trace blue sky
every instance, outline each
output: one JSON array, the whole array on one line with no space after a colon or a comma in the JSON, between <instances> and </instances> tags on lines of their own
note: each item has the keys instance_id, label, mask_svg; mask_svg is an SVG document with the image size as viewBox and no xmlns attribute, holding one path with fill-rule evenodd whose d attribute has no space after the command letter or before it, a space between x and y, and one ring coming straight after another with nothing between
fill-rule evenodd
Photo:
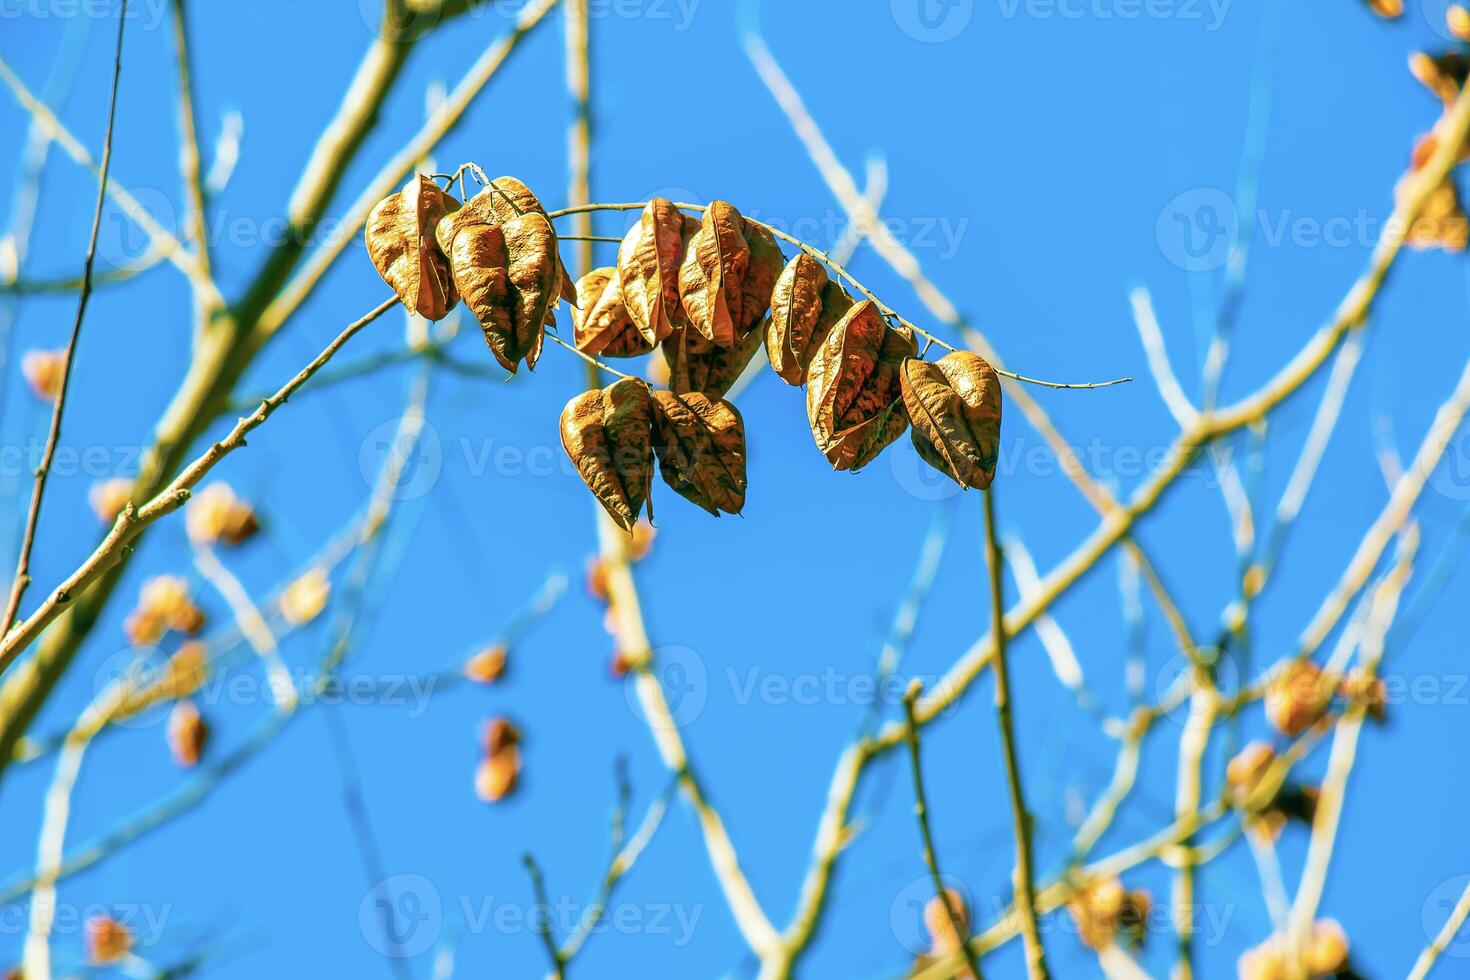
<instances>
[{"instance_id":1,"label":"blue sky","mask_svg":"<svg viewBox=\"0 0 1470 980\"><path fill-rule=\"evenodd\" d=\"M1130 288L1150 288L1175 368L1193 398L1223 277L1218 254L1184 248L1177 214L1200 236L1239 229L1253 80L1271 50L1255 240L1223 400L1250 393L1324 322L1364 266L1413 143L1438 110L1404 67L1411 50L1442 45L1440 0L1416 1L1391 25L1350 0L1328 5L1179 0L957 0L950 5L826 0L761 10L764 36L849 170L881 155L889 175L883 212L935 281L1022 373L1069 381L1135 375L1136 383L1095 392L1032 391L1102 480L1129 492L1177 430L1151 382L1128 306ZM579 581L594 540L593 503L560 454L556 418L584 377L580 362L550 347L535 373L509 380L433 375L421 492L399 502L346 673L383 693L366 704L315 705L198 808L60 887L62 909L134 909L160 963L205 938L219 943L211 975L385 976L371 920L371 885L349 823L334 731L346 737L380 857L427 952L407 960L418 978L452 945L459 975L532 976L544 968L520 854L535 853L554 904L580 910L604 868L615 759L628 758L637 818L667 782L645 725L607 669L611 643ZM751 450L746 513L718 520L662 492L656 549L638 571L650 632L679 690L682 732L769 916L790 917L836 758L868 710L865 684L934 522L949 521L947 543L901 671L936 678L988 628L979 500L921 474L906 438L862 474L833 473L811 443L799 394L766 372L740 398ZM740 48L736 4L714 0L594 0L595 200L720 199L825 247L841 232L843 215ZM1461 615L1469 579L1452 554L1450 577L1415 629L1390 642L1385 672L1421 689L1365 734L1322 909L1343 923L1365 974L1402 976L1470 872L1462 825L1470 790L1453 774L1470 702ZM1462 369L1469 290L1462 255L1406 253L1385 287L1337 433L1254 624L1257 665L1285 656L1387 497L1375 459L1374 422L1409 456ZM200 5L193 16L199 111L207 147L231 112L244 120L237 172L209 207L220 287L233 297L252 276L309 151L372 36L360 3ZM67 575L98 535L85 494L95 478L126 474L188 363L191 301L183 278L163 267L95 294L78 358L64 441L78 455L52 479L34 567L39 590ZM418 369L404 365L296 398L217 471L260 508L266 530L228 561L252 590L284 581L356 514ZM675 807L616 896L614 926L591 939L571 969L589 976L726 976L751 967L686 806ZM806 976L901 976L916 933L910 899L927 891L904 761L894 754L863 783L864 831L844 857ZM1007 888L1010 823L987 677L924 741L940 858L986 910ZM435 154L441 168L468 161L525 179L551 207L565 203L567 120L559 22L539 26ZM1064 866L1074 810L1106 785L1116 749L1057 682L1035 634L1013 644L1015 706L1044 875ZM172 38L164 0L143 0L126 40L113 173L170 227L179 220ZM0 55L37 92L58 62L79 61L61 116L88 147L100 147L113 32L103 5L33 0L0 6ZM1198 636L1212 636L1238 584L1228 518L1210 470L1197 466L1180 480L1140 531ZM1010 413L996 498L1004 533L1023 537L1043 574L1095 527L1097 519L1017 412ZM511 4L494 4L423 43L333 205L337 215L420 123L430 86L455 80L510 21ZM154 716L97 744L78 784L70 841L86 842L181 784ZM74 298L42 294L17 305L3 401L0 558L10 564L30 475L19 462L48 415L15 378L18 352L63 344ZM274 388L386 291L356 243L248 374L242 396ZM1125 711L1130 637L1113 554L1054 607L1102 704ZM146 575L191 569L181 520L158 526L36 729L64 727L127 652L120 623ZM1240 842L1201 876L1203 975L1232 976L1236 956L1271 930L1252 860ZM74 275L85 247L95 183L53 151L26 276ZM572 579L554 614L513 645L509 676L493 688L413 688L493 637L559 572ZM1172 807L1177 729L1167 722L1144 749L1139 791L1095 852L1107 854L1162 827ZM489 808L471 790L480 723L509 713L526 732L524 785L514 800ZM50 762L12 768L0 794L5 879L31 865ZM1272 416L1258 500L1279 499L1323 388L1321 376ZM1458 531L1468 494L1461 469L1434 481L1418 509L1425 543L1410 602ZM220 753L244 741L269 710L247 665L240 688L206 705ZM939 330L904 283L866 246L851 270L907 317ZM1145 696L1178 669L1168 628L1145 597ZM0 186L14 186L27 118L11 97L0 98ZM343 362L403 346L403 319L395 312L352 341ZM307 673L331 640L330 616L283 644L287 664ZM1097 971L1064 921L1046 936L1059 976ZM99 249L104 266L137 257L138 239L109 208ZM20 954L24 906L0 908L0 960ZM1306 836L1296 827L1280 843L1288 883L1302 862ZM1166 897L1168 872L1154 862L1124 879ZM472 326L453 345L460 360L492 365ZM76 924L55 938L58 966L80 962ZM1171 952L1164 934L1143 955L1151 972L1164 970ZM989 974L1017 975L1020 951L1008 946ZM621 235L625 216L598 215L598 234ZM1244 738L1266 732L1258 707L1243 718ZM229 610L200 584L215 622Z\"/></svg>"}]
</instances>

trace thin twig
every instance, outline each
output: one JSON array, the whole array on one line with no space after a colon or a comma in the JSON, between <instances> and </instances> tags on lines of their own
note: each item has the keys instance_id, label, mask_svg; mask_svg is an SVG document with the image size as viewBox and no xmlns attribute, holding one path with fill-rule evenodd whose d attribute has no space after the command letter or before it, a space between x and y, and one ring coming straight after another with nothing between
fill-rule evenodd
<instances>
[{"instance_id":1,"label":"thin twig","mask_svg":"<svg viewBox=\"0 0 1470 980\"><path fill-rule=\"evenodd\" d=\"M91 283L111 161L117 100L122 61L122 50L128 0L121 0L107 121L100 170L99 185L83 272L83 281L73 325L63 358L60 385L55 397L48 435L40 464L36 470L27 519L14 578L0 626L0 637L6 636L15 622L23 596L30 583L29 565L50 467L58 445L75 356L92 287ZM0 673L8 663L0 657Z\"/></svg>"},{"instance_id":2,"label":"thin twig","mask_svg":"<svg viewBox=\"0 0 1470 980\"><path fill-rule=\"evenodd\" d=\"M551 906L546 891L542 873L533 856L528 852L522 855L523 864L530 878L536 907L543 911L540 916L533 916L533 927L540 938L552 965L552 975L559 980L564 977L564 962L553 933L551 919Z\"/></svg>"}]
</instances>

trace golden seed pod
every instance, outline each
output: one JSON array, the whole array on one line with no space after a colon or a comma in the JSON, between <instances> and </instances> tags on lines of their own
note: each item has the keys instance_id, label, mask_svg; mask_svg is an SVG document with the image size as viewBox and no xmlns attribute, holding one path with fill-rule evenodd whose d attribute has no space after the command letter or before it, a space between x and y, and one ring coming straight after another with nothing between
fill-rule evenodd
<instances>
[{"instance_id":1,"label":"golden seed pod","mask_svg":"<svg viewBox=\"0 0 1470 980\"><path fill-rule=\"evenodd\" d=\"M124 629L130 643L140 646L150 646L159 642L167 632L175 631L193 635L202 630L205 620L204 613L193 603L187 583L181 578L171 575L160 575L149 579L142 585L138 604L125 620Z\"/></svg>"},{"instance_id":2,"label":"golden seed pod","mask_svg":"<svg viewBox=\"0 0 1470 980\"><path fill-rule=\"evenodd\" d=\"M1332 687L1324 683L1322 670L1312 661L1304 659L1290 661L1273 674L1267 684L1264 702L1267 719L1279 731L1289 737L1294 737L1314 724L1324 715L1330 703Z\"/></svg>"},{"instance_id":3,"label":"golden seed pod","mask_svg":"<svg viewBox=\"0 0 1470 980\"><path fill-rule=\"evenodd\" d=\"M99 915L90 917L86 923L86 942L89 960L94 964L104 965L118 962L126 957L133 947L133 938L130 930L123 924L110 916Z\"/></svg>"},{"instance_id":4,"label":"golden seed pod","mask_svg":"<svg viewBox=\"0 0 1470 980\"><path fill-rule=\"evenodd\" d=\"M731 402L712 400L703 393L676 394L667 390L653 393L653 445L664 481L675 491L715 516L722 512L737 514L743 509L746 486L745 437L742 418Z\"/></svg>"},{"instance_id":5,"label":"golden seed pod","mask_svg":"<svg viewBox=\"0 0 1470 980\"><path fill-rule=\"evenodd\" d=\"M686 319L679 296L679 272L685 256L685 242L699 229L699 222L683 214L668 200L656 197L646 205L637 224L630 228L620 245L617 265L619 286L627 312L649 343L657 343L684 324Z\"/></svg>"},{"instance_id":6,"label":"golden seed pod","mask_svg":"<svg viewBox=\"0 0 1470 980\"><path fill-rule=\"evenodd\" d=\"M90 506L100 522L111 525L130 501L135 482L126 478L116 477L94 484L89 490L88 496Z\"/></svg>"},{"instance_id":7,"label":"golden seed pod","mask_svg":"<svg viewBox=\"0 0 1470 980\"><path fill-rule=\"evenodd\" d=\"M563 411L560 424L562 444L584 481L619 527L630 532L647 501L652 472L651 401L647 386L634 379L623 379L603 389L584 392L571 400Z\"/></svg>"},{"instance_id":8,"label":"golden seed pod","mask_svg":"<svg viewBox=\"0 0 1470 980\"><path fill-rule=\"evenodd\" d=\"M1403 0L1366 0L1374 13L1386 19L1394 19L1402 15L1404 9Z\"/></svg>"},{"instance_id":9,"label":"golden seed pod","mask_svg":"<svg viewBox=\"0 0 1470 980\"><path fill-rule=\"evenodd\" d=\"M198 764L208 739L209 729L198 708L192 701L182 700L176 703L171 711L167 726L167 741L174 760L180 767L191 768Z\"/></svg>"},{"instance_id":10,"label":"golden seed pod","mask_svg":"<svg viewBox=\"0 0 1470 980\"><path fill-rule=\"evenodd\" d=\"M490 188L480 194L490 194L490 206L497 221L503 224L520 215L534 213L546 216L546 211L539 199L522 181L512 176L502 176L491 179ZM575 307L579 301L574 286L574 281L560 257L553 232L553 250L556 254L557 289L552 291Z\"/></svg>"},{"instance_id":11,"label":"golden seed pod","mask_svg":"<svg viewBox=\"0 0 1470 980\"><path fill-rule=\"evenodd\" d=\"M743 223L746 243L751 255L742 285L741 314L744 323L736 323L742 336L758 329L771 308L775 286L785 263L785 258L773 233L765 226L746 218Z\"/></svg>"},{"instance_id":12,"label":"golden seed pod","mask_svg":"<svg viewBox=\"0 0 1470 980\"><path fill-rule=\"evenodd\" d=\"M1093 949L1102 949L1112 944L1122 937L1135 944L1142 942L1152 900L1148 892L1142 890L1130 891L1125 889L1120 879L1113 877L1092 882L1075 894L1068 902L1068 911L1079 929L1079 937L1085 945Z\"/></svg>"},{"instance_id":13,"label":"golden seed pod","mask_svg":"<svg viewBox=\"0 0 1470 980\"><path fill-rule=\"evenodd\" d=\"M727 201L714 201L706 208L697 230L689 239L684 258L679 270L679 296L689 322L705 339L722 348L735 347L743 333L742 305L744 281L750 260L750 250L745 241L744 220L737 209Z\"/></svg>"},{"instance_id":14,"label":"golden seed pod","mask_svg":"<svg viewBox=\"0 0 1470 980\"><path fill-rule=\"evenodd\" d=\"M900 369L904 360L917 354L917 343L909 328L889 328L873 302L865 301L854 306L839 321L813 357L809 367L807 395L808 416L816 443L835 469L859 470L906 430L909 421L902 399Z\"/></svg>"},{"instance_id":15,"label":"golden seed pod","mask_svg":"<svg viewBox=\"0 0 1470 980\"><path fill-rule=\"evenodd\" d=\"M318 617L324 609L330 595L331 585L327 570L314 566L284 588L278 600L279 610L284 620L291 626L302 626Z\"/></svg>"},{"instance_id":16,"label":"golden seed pod","mask_svg":"<svg viewBox=\"0 0 1470 980\"><path fill-rule=\"evenodd\" d=\"M370 212L365 233L368 253L379 273L393 289L405 307L429 320L440 320L456 305L458 297L445 255L440 249L435 236L437 225L443 217L459 208L459 202L442 190L426 175L414 175L401 191L384 199Z\"/></svg>"},{"instance_id":17,"label":"golden seed pod","mask_svg":"<svg viewBox=\"0 0 1470 980\"><path fill-rule=\"evenodd\" d=\"M575 284L580 307L573 311L574 343L578 349L595 356L616 357L631 357L649 353L653 347L635 325L624 306L615 267L603 267L591 271Z\"/></svg>"},{"instance_id":18,"label":"golden seed pod","mask_svg":"<svg viewBox=\"0 0 1470 980\"><path fill-rule=\"evenodd\" d=\"M504 644L496 644L478 652L468 659L463 668L463 675L471 681L482 684L492 684L504 675L507 657L507 649Z\"/></svg>"},{"instance_id":19,"label":"golden seed pod","mask_svg":"<svg viewBox=\"0 0 1470 980\"><path fill-rule=\"evenodd\" d=\"M65 369L66 351L62 349L52 350L38 350L27 350L22 359L21 368L23 377L36 398L43 401L54 401L59 394Z\"/></svg>"},{"instance_id":20,"label":"golden seed pod","mask_svg":"<svg viewBox=\"0 0 1470 980\"><path fill-rule=\"evenodd\" d=\"M761 343L761 331L753 331L734 347L721 347L708 340L691 328L683 327L664 339L660 346L668 372L667 382L669 389L677 393L701 392L713 398L720 398L733 386L753 358Z\"/></svg>"},{"instance_id":21,"label":"golden seed pod","mask_svg":"<svg viewBox=\"0 0 1470 980\"><path fill-rule=\"evenodd\" d=\"M799 252L785 267L776 281L770 307L771 315L765 330L765 343L768 359L778 375L789 384L798 386L806 382L808 365L837 322L851 309L853 302L839 284L830 280L824 264L806 252Z\"/></svg>"},{"instance_id":22,"label":"golden seed pod","mask_svg":"<svg viewBox=\"0 0 1470 980\"><path fill-rule=\"evenodd\" d=\"M990 365L977 354L960 350L933 362L915 358L905 360L901 374L901 391L912 426L911 438L920 456L931 465L963 486L983 490L990 488L998 457L1002 401L1000 379Z\"/></svg>"},{"instance_id":23,"label":"golden seed pod","mask_svg":"<svg viewBox=\"0 0 1470 980\"><path fill-rule=\"evenodd\" d=\"M254 535L259 529L258 519L250 506L238 498L230 486L222 481L210 484L190 499L185 512L186 532L191 542L201 545L222 542L228 545L239 545Z\"/></svg>"},{"instance_id":24,"label":"golden seed pod","mask_svg":"<svg viewBox=\"0 0 1470 980\"><path fill-rule=\"evenodd\" d=\"M493 719L485 725L483 737L485 756L477 768L475 780L476 792L484 802L497 802L511 793L517 784L521 767L520 732L508 719L501 717Z\"/></svg>"}]
</instances>

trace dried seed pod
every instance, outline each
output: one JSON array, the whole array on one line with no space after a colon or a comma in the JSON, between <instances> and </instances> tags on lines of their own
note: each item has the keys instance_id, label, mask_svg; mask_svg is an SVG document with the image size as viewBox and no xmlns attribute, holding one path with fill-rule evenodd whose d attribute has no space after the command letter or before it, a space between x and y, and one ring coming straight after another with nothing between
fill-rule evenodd
<instances>
[{"instance_id":1,"label":"dried seed pod","mask_svg":"<svg viewBox=\"0 0 1470 980\"><path fill-rule=\"evenodd\" d=\"M205 615L192 600L188 585L183 579L173 575L160 575L147 580L141 588L138 605L125 621L124 628L131 643L141 646L150 646L157 643L169 630L194 635L202 629L205 621Z\"/></svg>"},{"instance_id":2,"label":"dried seed pod","mask_svg":"<svg viewBox=\"0 0 1470 980\"><path fill-rule=\"evenodd\" d=\"M502 717L491 720L485 727L484 736L485 757L477 769L475 782L477 794L486 802L496 802L508 795L516 786L521 768L520 731L507 719Z\"/></svg>"},{"instance_id":3,"label":"dried seed pod","mask_svg":"<svg viewBox=\"0 0 1470 980\"><path fill-rule=\"evenodd\" d=\"M611 357L631 357L649 353L653 347L635 325L623 304L615 267L606 267L593 270L579 280L576 286L579 303L573 314L575 346L591 355Z\"/></svg>"},{"instance_id":4,"label":"dried seed pod","mask_svg":"<svg viewBox=\"0 0 1470 980\"><path fill-rule=\"evenodd\" d=\"M186 533L194 544L212 544L220 542L230 545L239 545L254 535L259 530L259 523L252 508L237 497L232 488L224 481L210 484L191 498L186 508Z\"/></svg>"},{"instance_id":5,"label":"dried seed pod","mask_svg":"<svg viewBox=\"0 0 1470 980\"><path fill-rule=\"evenodd\" d=\"M366 225L366 242L369 255L380 274L393 289L406 308L430 320L441 320L457 303L457 293L449 271L449 265L436 240L436 228L443 217L459 208L459 202L442 190L428 177L416 174L401 191L384 199L371 212Z\"/></svg>"},{"instance_id":6,"label":"dried seed pod","mask_svg":"<svg viewBox=\"0 0 1470 980\"><path fill-rule=\"evenodd\" d=\"M133 947L133 936L128 927L109 915L97 915L89 918L86 923L86 942L89 958L93 964L102 965L115 963L125 958Z\"/></svg>"},{"instance_id":7,"label":"dried seed pod","mask_svg":"<svg viewBox=\"0 0 1470 980\"><path fill-rule=\"evenodd\" d=\"M698 221L684 215L668 200L656 197L645 206L638 224L631 227L620 245L617 265L619 285L627 312L650 343L657 343L684 324L686 319L679 296L679 271L684 258L686 241L698 228Z\"/></svg>"},{"instance_id":8,"label":"dried seed pod","mask_svg":"<svg viewBox=\"0 0 1470 980\"><path fill-rule=\"evenodd\" d=\"M617 524L625 531L631 530L647 500L652 470L651 401L647 387L636 379L623 379L603 389L585 392L572 399L563 411L560 426L562 445L584 481Z\"/></svg>"},{"instance_id":9,"label":"dried seed pod","mask_svg":"<svg viewBox=\"0 0 1470 980\"><path fill-rule=\"evenodd\" d=\"M738 331L742 336L756 329L771 307L776 282L781 273L785 260L775 237L768 228L747 218L744 222L745 241L750 252L750 258L742 285L741 314L742 322L737 323Z\"/></svg>"},{"instance_id":10,"label":"dried seed pod","mask_svg":"<svg viewBox=\"0 0 1470 980\"><path fill-rule=\"evenodd\" d=\"M921 458L953 479L962 486L984 490L991 485L997 461L1001 415L1001 381L991 366L981 356L965 351L950 353L935 363L912 357L903 363L901 375L903 399L912 425L911 438Z\"/></svg>"},{"instance_id":11,"label":"dried seed pod","mask_svg":"<svg viewBox=\"0 0 1470 980\"><path fill-rule=\"evenodd\" d=\"M198 708L192 701L182 700L175 704L169 716L167 728L167 741L175 761L180 767L191 768L198 764L208 739L209 729Z\"/></svg>"},{"instance_id":12,"label":"dried seed pod","mask_svg":"<svg viewBox=\"0 0 1470 980\"><path fill-rule=\"evenodd\" d=\"M813 357L809 367L807 401L809 419L816 443L836 470L861 468L878 455L881 450L903 433L909 422L902 400L900 369L902 362L918 353L912 330L889 328L873 302L864 300L845 314Z\"/></svg>"},{"instance_id":13,"label":"dried seed pod","mask_svg":"<svg viewBox=\"0 0 1470 980\"><path fill-rule=\"evenodd\" d=\"M679 273L679 296L690 325L706 339L723 348L734 347L744 334L745 320L742 313L745 277L751 254L744 235L744 220L737 209L727 201L714 201L706 208L697 231L690 237Z\"/></svg>"},{"instance_id":14,"label":"dried seed pod","mask_svg":"<svg viewBox=\"0 0 1470 980\"><path fill-rule=\"evenodd\" d=\"M1303 659L1291 661L1275 672L1268 682L1265 697L1265 710L1268 721L1286 736L1294 737L1318 721L1326 711L1330 703L1332 689L1330 684L1324 682L1322 670L1312 660Z\"/></svg>"},{"instance_id":15,"label":"dried seed pod","mask_svg":"<svg viewBox=\"0 0 1470 980\"><path fill-rule=\"evenodd\" d=\"M93 485L88 494L89 503L98 520L105 524L112 524L130 500L134 487L134 482L127 478L115 477Z\"/></svg>"},{"instance_id":16,"label":"dried seed pod","mask_svg":"<svg viewBox=\"0 0 1470 980\"><path fill-rule=\"evenodd\" d=\"M465 662L463 669L464 676L471 681L482 684L492 684L504 675L507 656L507 650L504 644L496 644L476 653Z\"/></svg>"},{"instance_id":17,"label":"dried seed pod","mask_svg":"<svg viewBox=\"0 0 1470 980\"><path fill-rule=\"evenodd\" d=\"M488 188L480 193L490 195L490 205L498 222L504 223L519 215L533 213L546 215L546 211L539 199L523 182L513 176L500 176L492 179ZM574 281L556 249L557 254L556 263L558 278L557 289L553 291L575 307L579 303L574 286Z\"/></svg>"},{"instance_id":18,"label":"dried seed pod","mask_svg":"<svg viewBox=\"0 0 1470 980\"><path fill-rule=\"evenodd\" d=\"M27 350L22 359L21 369L28 386L37 399L43 401L54 401L59 393L65 371L66 355L65 349L48 350Z\"/></svg>"},{"instance_id":19,"label":"dried seed pod","mask_svg":"<svg viewBox=\"0 0 1470 980\"><path fill-rule=\"evenodd\" d=\"M1136 943L1141 942L1148 913L1153 903L1147 891L1126 891L1120 879L1113 877L1094 881L1076 893L1068 903L1068 910L1077 926L1082 943L1093 949L1102 949L1114 943L1121 935Z\"/></svg>"},{"instance_id":20,"label":"dried seed pod","mask_svg":"<svg viewBox=\"0 0 1470 980\"><path fill-rule=\"evenodd\" d=\"M1349 967L1349 941L1340 924L1331 918L1315 922L1307 946L1302 952L1302 963L1309 975L1336 976Z\"/></svg>"},{"instance_id":21,"label":"dried seed pod","mask_svg":"<svg viewBox=\"0 0 1470 980\"><path fill-rule=\"evenodd\" d=\"M822 339L814 336L814 331L822 312L822 294L829 281L825 265L804 251L798 253L785 267L776 282L771 303L771 316L764 334L768 358L775 372L788 384L799 385L805 381L806 367L815 348Z\"/></svg>"},{"instance_id":22,"label":"dried seed pod","mask_svg":"<svg viewBox=\"0 0 1470 980\"><path fill-rule=\"evenodd\" d=\"M289 625L301 626L315 619L324 609L330 595L331 583L326 570L321 568L312 568L288 585L281 593L278 603L281 614Z\"/></svg>"},{"instance_id":23,"label":"dried seed pod","mask_svg":"<svg viewBox=\"0 0 1470 980\"><path fill-rule=\"evenodd\" d=\"M502 224L510 262L508 271L513 313L512 319L513 335L507 339L504 352L491 345L498 359L514 374L517 360L524 358L528 367L533 369L540 354L546 325L555 323L554 310L558 297L559 284L556 266L556 237L548 219L543 214L527 213Z\"/></svg>"},{"instance_id":24,"label":"dried seed pod","mask_svg":"<svg viewBox=\"0 0 1470 980\"><path fill-rule=\"evenodd\" d=\"M742 418L732 404L695 392L683 394L659 390L653 394L653 422L654 446L663 479L675 491L716 516L722 511L736 515L743 508L746 485L745 438Z\"/></svg>"},{"instance_id":25,"label":"dried seed pod","mask_svg":"<svg viewBox=\"0 0 1470 980\"><path fill-rule=\"evenodd\" d=\"M733 386L760 347L762 332L754 331L734 347L723 348L706 339L693 329L687 327L677 330L659 345L668 368L667 386L676 393L702 392L713 398L720 398Z\"/></svg>"}]
</instances>

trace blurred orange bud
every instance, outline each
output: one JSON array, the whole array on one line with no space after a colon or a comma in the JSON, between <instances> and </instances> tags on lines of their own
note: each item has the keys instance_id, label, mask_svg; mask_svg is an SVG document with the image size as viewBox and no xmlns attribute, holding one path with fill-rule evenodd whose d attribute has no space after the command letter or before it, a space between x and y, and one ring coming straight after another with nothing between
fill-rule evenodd
<instances>
[{"instance_id":1,"label":"blurred orange bud","mask_svg":"<svg viewBox=\"0 0 1470 980\"><path fill-rule=\"evenodd\" d=\"M1394 19L1402 15L1404 9L1402 0L1368 0L1369 5L1373 12L1386 19Z\"/></svg>"},{"instance_id":2,"label":"blurred orange bud","mask_svg":"<svg viewBox=\"0 0 1470 980\"><path fill-rule=\"evenodd\" d=\"M485 756L477 768L475 783L477 793L485 802L496 802L510 793L516 786L521 768L520 731L507 718L499 717L488 722L483 733Z\"/></svg>"},{"instance_id":3,"label":"blurred orange bud","mask_svg":"<svg viewBox=\"0 0 1470 980\"><path fill-rule=\"evenodd\" d=\"M1470 41L1470 10L1457 4L1451 4L1447 10L1446 15L1446 24L1451 33L1463 41Z\"/></svg>"},{"instance_id":4,"label":"blurred orange bud","mask_svg":"<svg viewBox=\"0 0 1470 980\"><path fill-rule=\"evenodd\" d=\"M132 480L118 477L95 483L89 490L89 504L101 523L112 524L130 500L134 485Z\"/></svg>"},{"instance_id":5,"label":"blurred orange bud","mask_svg":"<svg viewBox=\"0 0 1470 980\"><path fill-rule=\"evenodd\" d=\"M144 646L156 644L169 630L195 635L204 627L205 615L193 602L188 584L184 579L173 575L160 575L149 579L142 585L138 604L125 621L124 628L131 644Z\"/></svg>"},{"instance_id":6,"label":"blurred orange bud","mask_svg":"<svg viewBox=\"0 0 1470 980\"><path fill-rule=\"evenodd\" d=\"M222 542L228 545L238 545L253 536L260 526L252 508L239 499L227 483L215 481L194 495L186 507L186 530L189 538L194 544L204 545Z\"/></svg>"},{"instance_id":7,"label":"blurred orange bud","mask_svg":"<svg viewBox=\"0 0 1470 980\"><path fill-rule=\"evenodd\" d=\"M1247 745L1227 763L1226 778L1229 796L1237 807L1244 807L1275 760L1276 754L1273 748L1263 741L1256 741Z\"/></svg>"},{"instance_id":8,"label":"blurred orange bud","mask_svg":"<svg viewBox=\"0 0 1470 980\"><path fill-rule=\"evenodd\" d=\"M1076 893L1068 902L1068 910L1077 926L1083 943L1093 949L1102 949L1114 943L1120 934L1136 943L1142 940L1148 913L1153 901L1146 891L1127 891L1118 877L1094 881Z\"/></svg>"},{"instance_id":9,"label":"blurred orange bud","mask_svg":"<svg viewBox=\"0 0 1470 980\"><path fill-rule=\"evenodd\" d=\"M607 587L607 566L602 558L595 556L590 556L587 561L587 569L585 583L586 589L589 595L596 600L605 603L610 599Z\"/></svg>"},{"instance_id":10,"label":"blurred orange bud","mask_svg":"<svg viewBox=\"0 0 1470 980\"><path fill-rule=\"evenodd\" d=\"M503 644L496 644L477 653L466 661L463 668L463 673L466 678L477 683L489 684L498 680L503 676L506 664L507 650Z\"/></svg>"},{"instance_id":11,"label":"blurred orange bud","mask_svg":"<svg viewBox=\"0 0 1470 980\"><path fill-rule=\"evenodd\" d=\"M1277 730L1290 737L1294 737L1318 721L1326 711L1331 699L1331 687L1324 683L1322 670L1310 659L1291 660L1277 670L1267 683L1265 698L1265 708L1267 719Z\"/></svg>"},{"instance_id":12,"label":"blurred orange bud","mask_svg":"<svg viewBox=\"0 0 1470 980\"><path fill-rule=\"evenodd\" d=\"M941 903L937 894L928 899L923 911L923 920L931 941L930 955L937 958L947 956L958 951L962 942L969 937L969 912L963 896L956 889L944 888L945 902Z\"/></svg>"},{"instance_id":13,"label":"blurred orange bud","mask_svg":"<svg viewBox=\"0 0 1470 980\"><path fill-rule=\"evenodd\" d=\"M167 727L167 740L176 763L182 767L191 768L197 765L207 741L209 732L208 727L199 710L192 701L182 700L175 704L170 714Z\"/></svg>"},{"instance_id":14,"label":"blurred orange bud","mask_svg":"<svg viewBox=\"0 0 1470 980\"><path fill-rule=\"evenodd\" d=\"M1449 252L1463 251L1470 242L1470 222L1462 208L1457 187L1452 177L1448 177L1429 194L1418 217L1407 230L1405 242L1409 247L1420 250L1439 249ZM1401 197L1406 183L1401 180L1396 190L1396 198Z\"/></svg>"},{"instance_id":15,"label":"blurred orange bud","mask_svg":"<svg viewBox=\"0 0 1470 980\"><path fill-rule=\"evenodd\" d=\"M109 916L102 915L89 918L86 923L86 940L89 958L95 964L101 965L114 963L124 958L131 950L133 943L131 932L121 923Z\"/></svg>"},{"instance_id":16,"label":"blurred orange bud","mask_svg":"<svg viewBox=\"0 0 1470 980\"><path fill-rule=\"evenodd\" d=\"M42 401L53 401L59 393L64 375L66 353L65 349L51 350L38 350L27 351L23 357L21 367L23 376L35 396Z\"/></svg>"},{"instance_id":17,"label":"blurred orange bud","mask_svg":"<svg viewBox=\"0 0 1470 980\"><path fill-rule=\"evenodd\" d=\"M619 679L624 677L637 666L638 658L634 655L615 648L612 655L609 668L612 676Z\"/></svg>"},{"instance_id":18,"label":"blurred orange bud","mask_svg":"<svg viewBox=\"0 0 1470 980\"><path fill-rule=\"evenodd\" d=\"M292 626L301 626L311 621L321 614L330 595L331 584L326 569L312 568L303 574L284 589L279 599L279 606L282 617Z\"/></svg>"}]
</instances>

